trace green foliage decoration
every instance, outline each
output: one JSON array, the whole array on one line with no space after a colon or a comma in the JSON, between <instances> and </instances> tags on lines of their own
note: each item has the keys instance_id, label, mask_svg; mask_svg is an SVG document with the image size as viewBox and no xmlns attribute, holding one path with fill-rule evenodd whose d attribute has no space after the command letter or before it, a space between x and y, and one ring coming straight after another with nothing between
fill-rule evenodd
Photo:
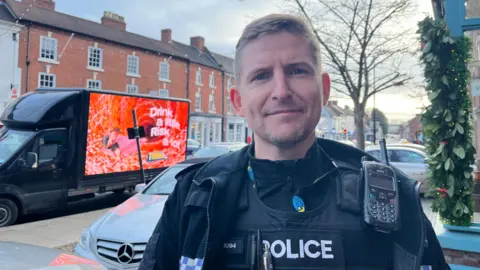
<instances>
[{"instance_id":1,"label":"green foliage decoration","mask_svg":"<svg viewBox=\"0 0 480 270\"><path fill-rule=\"evenodd\" d=\"M468 69L468 62L471 58L471 40L465 36L457 38L452 37L443 20L434 20L428 17L418 24L418 32L422 45L421 58L424 68L424 75L427 85L426 90L431 104L426 108L421 119L429 165L428 176L429 194L434 196L435 200L432 205L432 210L439 213L441 219L444 224L460 226L468 226L472 223L474 208L472 197L473 185L473 169L475 149L472 140L473 133L472 122L472 106L467 87L471 75Z\"/></svg>"}]
</instances>

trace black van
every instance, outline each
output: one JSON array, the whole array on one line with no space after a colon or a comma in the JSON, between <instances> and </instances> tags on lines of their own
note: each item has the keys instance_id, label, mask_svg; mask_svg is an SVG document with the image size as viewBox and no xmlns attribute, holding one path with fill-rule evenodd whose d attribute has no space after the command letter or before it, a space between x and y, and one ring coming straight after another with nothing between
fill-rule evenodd
<instances>
[{"instance_id":1,"label":"black van","mask_svg":"<svg viewBox=\"0 0 480 270\"><path fill-rule=\"evenodd\" d=\"M144 168L147 182L167 167L178 162L185 160L188 122L189 100L156 97L143 95L133 95L111 91L102 91L82 89L39 89L35 92L26 94L11 102L0 117L0 122L4 124L0 129L0 227L13 224L20 215L56 209L65 206L68 202L80 199L93 197L97 193L103 193L108 191L121 192L134 189L135 185L142 182L139 167L121 163L137 158L138 165L138 150L132 151L131 141L136 145L136 141L124 138L123 142L129 153L116 157L119 147L117 143L107 146L108 134L98 139L92 137L94 124L99 128L123 123L123 127L114 129L126 135L125 121L132 121L131 110L120 115L119 110L126 109L125 104L129 103L137 106L150 106L157 103L169 108L174 106L181 130L180 134L186 134L179 137L181 148L172 150L166 146L158 147L154 154L149 153ZM93 105L105 115L116 115L115 120L105 116L92 119ZM144 108L138 115L138 118L148 118L148 108ZM101 160L115 160L109 164L100 165ZM179 152L169 157L165 154L174 151ZM152 157L162 156L151 162ZM156 147L150 143L150 148Z\"/></svg>"}]
</instances>

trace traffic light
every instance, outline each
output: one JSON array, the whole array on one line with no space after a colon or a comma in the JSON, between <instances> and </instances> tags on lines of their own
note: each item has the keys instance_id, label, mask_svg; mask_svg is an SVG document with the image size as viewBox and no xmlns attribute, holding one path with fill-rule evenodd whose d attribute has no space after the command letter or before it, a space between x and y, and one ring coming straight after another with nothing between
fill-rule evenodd
<instances>
[{"instance_id":1,"label":"traffic light","mask_svg":"<svg viewBox=\"0 0 480 270\"><path fill-rule=\"evenodd\" d=\"M343 134L347 134L347 129L344 128L343 130Z\"/></svg>"}]
</instances>

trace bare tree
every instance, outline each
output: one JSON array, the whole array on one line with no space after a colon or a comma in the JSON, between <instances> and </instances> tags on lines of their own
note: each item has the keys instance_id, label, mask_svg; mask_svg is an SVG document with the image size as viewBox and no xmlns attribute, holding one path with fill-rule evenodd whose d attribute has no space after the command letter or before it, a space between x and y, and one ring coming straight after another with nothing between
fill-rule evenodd
<instances>
[{"instance_id":1,"label":"bare tree","mask_svg":"<svg viewBox=\"0 0 480 270\"><path fill-rule=\"evenodd\" d=\"M405 21L414 13L413 4L408 0L285 0L286 4L283 8L303 16L313 29L316 37L322 48L322 63L331 76L332 89L351 98L354 104L356 136L358 148L364 149L365 145L364 127L365 109L369 98L378 93L394 87L404 86L410 82L413 76L409 74L409 68L402 65L405 56L412 56L416 48L412 48L415 36L415 29L407 27Z\"/></svg>"}]
</instances>

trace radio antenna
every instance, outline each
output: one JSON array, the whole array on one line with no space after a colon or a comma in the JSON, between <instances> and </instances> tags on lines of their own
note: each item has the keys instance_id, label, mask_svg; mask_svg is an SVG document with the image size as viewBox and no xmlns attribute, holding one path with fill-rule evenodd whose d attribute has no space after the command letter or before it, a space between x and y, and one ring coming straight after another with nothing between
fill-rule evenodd
<instances>
[{"instance_id":1,"label":"radio antenna","mask_svg":"<svg viewBox=\"0 0 480 270\"><path fill-rule=\"evenodd\" d=\"M386 145L386 140L383 138L379 140L380 150L381 158L384 163L388 166L389 165L388 154L387 148Z\"/></svg>"}]
</instances>

